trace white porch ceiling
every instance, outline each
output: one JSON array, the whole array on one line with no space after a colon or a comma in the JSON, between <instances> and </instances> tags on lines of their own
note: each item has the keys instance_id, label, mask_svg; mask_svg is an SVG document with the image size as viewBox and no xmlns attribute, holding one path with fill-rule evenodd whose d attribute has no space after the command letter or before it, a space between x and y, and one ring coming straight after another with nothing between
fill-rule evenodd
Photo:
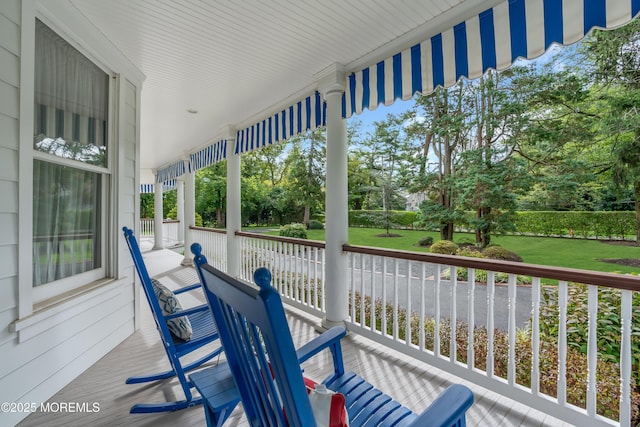
<instances>
[{"instance_id":1,"label":"white porch ceiling","mask_svg":"<svg viewBox=\"0 0 640 427\"><path fill-rule=\"evenodd\" d=\"M500 2L473 0L269 0L68 0L85 16L127 57L145 74L141 103L141 168L146 169L160 168L222 137L222 129L227 125L240 127L249 123L251 119L283 105L287 99L314 88L316 73L336 62L345 65L348 72L374 63ZM198 110L197 114L188 113L189 109Z\"/></svg>"}]
</instances>

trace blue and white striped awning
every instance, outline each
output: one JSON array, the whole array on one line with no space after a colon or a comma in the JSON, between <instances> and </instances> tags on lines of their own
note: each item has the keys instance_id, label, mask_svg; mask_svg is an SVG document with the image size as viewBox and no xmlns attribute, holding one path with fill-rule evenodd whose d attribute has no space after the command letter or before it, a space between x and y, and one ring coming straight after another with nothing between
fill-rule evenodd
<instances>
[{"instance_id":1,"label":"blue and white striped awning","mask_svg":"<svg viewBox=\"0 0 640 427\"><path fill-rule=\"evenodd\" d=\"M237 131L236 139L235 154L247 152L279 142L317 128L326 125L326 103L322 100L321 93L317 92L301 100L273 115L242 130Z\"/></svg>"},{"instance_id":2,"label":"blue and white striped awning","mask_svg":"<svg viewBox=\"0 0 640 427\"><path fill-rule=\"evenodd\" d=\"M156 183L164 183L174 179L185 174L186 170L185 164L184 160L180 160L164 168L157 171L155 179Z\"/></svg>"},{"instance_id":3,"label":"blue and white striped awning","mask_svg":"<svg viewBox=\"0 0 640 427\"><path fill-rule=\"evenodd\" d=\"M143 194L153 194L155 191L155 184L141 184L140 187L140 193ZM171 180L170 180L163 183L163 191L167 191L175 189L177 184L175 179Z\"/></svg>"},{"instance_id":4,"label":"blue and white striped awning","mask_svg":"<svg viewBox=\"0 0 640 427\"><path fill-rule=\"evenodd\" d=\"M223 160L226 159L227 140L223 139L194 153L190 154L190 159L189 170L193 172Z\"/></svg>"},{"instance_id":5,"label":"blue and white striped awning","mask_svg":"<svg viewBox=\"0 0 640 427\"><path fill-rule=\"evenodd\" d=\"M141 184L140 187L140 193L143 194L147 194L154 193L154 189L155 185L153 184Z\"/></svg>"},{"instance_id":6,"label":"blue and white striped awning","mask_svg":"<svg viewBox=\"0 0 640 427\"><path fill-rule=\"evenodd\" d=\"M509 67L519 57L531 59L541 55L554 43L566 45L580 41L593 27L614 28L629 22L640 10L640 0L509 0L468 19L449 29L371 66L347 76L346 91L343 100L343 117L347 118L366 109L373 110L380 104L390 105L397 99L409 100L416 93L429 94L438 86L451 87L463 76L471 79L479 77L489 69L501 70Z\"/></svg>"}]
</instances>

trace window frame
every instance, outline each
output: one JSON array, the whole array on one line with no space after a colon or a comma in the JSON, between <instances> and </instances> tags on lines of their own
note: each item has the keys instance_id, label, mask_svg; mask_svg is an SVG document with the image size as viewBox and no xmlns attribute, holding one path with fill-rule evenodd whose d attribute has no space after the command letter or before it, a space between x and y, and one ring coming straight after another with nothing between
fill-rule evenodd
<instances>
[{"instance_id":1,"label":"window frame","mask_svg":"<svg viewBox=\"0 0 640 427\"><path fill-rule=\"evenodd\" d=\"M33 201L20 205L21 217L24 221L20 226L21 241L28 242L27 248L20 251L20 292L19 319L31 314L38 307L45 307L62 298L66 298L80 292L89 284L113 280L117 246L113 234L108 231L112 228L116 196L114 192L115 165L118 149L116 136L118 131L117 123L119 79L92 51L79 44L61 24L50 19L46 11L34 6L34 13L24 18L32 22L22 30L22 35L27 35L29 43L24 43L23 56L29 56L31 67L30 80L25 79L30 90L21 90L21 104L28 103L27 108L21 108L21 122L20 126L21 150L20 165L25 171L20 180L20 194L33 198L34 187L33 174L33 163L37 160L70 167L80 170L95 173L101 182L100 207L100 227L96 232L100 234L100 267L37 286L33 286ZM108 77L108 123L106 144L106 167L99 166L57 156L37 150L33 143L34 121L35 63L35 33L36 19L41 21L104 72ZM29 180L22 179L28 172Z\"/></svg>"}]
</instances>

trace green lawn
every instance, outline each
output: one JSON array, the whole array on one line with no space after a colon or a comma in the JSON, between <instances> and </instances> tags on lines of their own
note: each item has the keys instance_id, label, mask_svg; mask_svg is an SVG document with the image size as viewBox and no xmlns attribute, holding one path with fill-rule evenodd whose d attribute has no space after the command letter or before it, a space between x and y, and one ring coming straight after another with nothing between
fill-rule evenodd
<instances>
[{"instance_id":1,"label":"green lawn","mask_svg":"<svg viewBox=\"0 0 640 427\"><path fill-rule=\"evenodd\" d=\"M601 259L640 258L640 247L609 244L594 240L552 238L520 236L492 236L492 242L520 255L526 263L574 268L607 272L635 273L640 275L640 268L625 266L599 261ZM402 237L377 237L385 230L365 228L349 228L349 244L410 251L429 252L428 248L417 247L417 242L423 237L430 235L435 241L439 240L439 233L413 230L394 230ZM456 233L453 240L457 243L469 243L474 241L474 235L465 233ZM325 237L325 230L308 230L308 239L324 241ZM277 235L278 231L273 231L268 234Z\"/></svg>"}]
</instances>

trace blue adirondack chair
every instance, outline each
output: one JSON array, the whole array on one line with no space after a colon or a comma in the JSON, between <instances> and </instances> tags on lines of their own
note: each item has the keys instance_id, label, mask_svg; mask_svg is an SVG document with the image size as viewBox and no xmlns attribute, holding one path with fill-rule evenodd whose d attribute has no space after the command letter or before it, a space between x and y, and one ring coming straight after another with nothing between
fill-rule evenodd
<instances>
[{"instance_id":1,"label":"blue adirondack chair","mask_svg":"<svg viewBox=\"0 0 640 427\"><path fill-rule=\"evenodd\" d=\"M465 412L473 404L473 393L464 385L451 385L420 415L414 413L374 387L355 373L344 371L340 341L345 335L345 329L341 327L332 328L296 352L293 343L280 296L276 290L270 286L271 274L265 267L255 271L254 279L258 287L239 281L207 264L206 258L202 255L200 245L196 243L191 248L195 256L195 264L208 301L220 330L221 339L228 362L240 394L246 416L252 426L307 426L314 425L313 413L301 369L300 363L326 348L331 349L335 372L322 382L331 390L342 393L346 398L346 406L351 426L377 425L392 426L465 426ZM198 389L207 387L206 379L200 378L194 381ZM205 411L209 410L206 402Z\"/></svg>"},{"instance_id":2,"label":"blue adirondack chair","mask_svg":"<svg viewBox=\"0 0 640 427\"><path fill-rule=\"evenodd\" d=\"M155 292L136 239L131 229L123 227L124 236L149 305L166 354L171 366L171 370L147 375L130 377L126 380L127 384L143 383L177 377L185 396L185 400L157 403L140 403L132 406L130 413L149 413L179 410L202 403L202 396L194 397L191 390L193 384L186 378L186 372L198 368L218 355L222 352L222 346L213 344L219 339L218 329L207 303L169 315L164 315ZM167 321L184 315L189 319L192 330L192 335L190 339L185 341L175 337L170 332ZM221 424L239 401L239 394L233 392L228 394L225 400L217 403L218 412L214 415L217 424ZM205 354L187 364L183 364L182 358L207 345L211 348ZM228 367L224 364L218 368L218 378L222 380L224 376L231 377ZM201 289L200 283L178 289L175 294Z\"/></svg>"}]
</instances>

